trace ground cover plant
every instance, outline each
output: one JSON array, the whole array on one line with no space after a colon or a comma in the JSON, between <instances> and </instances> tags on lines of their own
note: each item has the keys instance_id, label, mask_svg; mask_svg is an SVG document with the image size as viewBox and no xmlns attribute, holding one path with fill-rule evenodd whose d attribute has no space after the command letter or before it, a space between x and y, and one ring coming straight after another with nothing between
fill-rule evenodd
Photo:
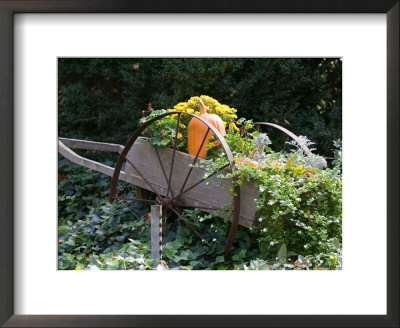
<instances>
[{"instance_id":1,"label":"ground cover plant","mask_svg":"<svg viewBox=\"0 0 400 328\"><path fill-rule=\"evenodd\" d=\"M111 205L107 200L110 178L70 163L63 159L59 159L59 268L75 270L90 269L212 269L277 270L341 269L342 224L341 209L342 190L340 141L335 142L337 149L333 152L335 160L329 165L324 158L315 154L307 157L301 146L313 147L313 143L304 135L297 141L286 142L283 150L273 149L273 144L267 134L256 130L252 121L244 118L238 119L236 109L222 104L209 96L200 96L210 112L217 114L223 119L227 132L225 139L233 153L238 169L234 174L220 174L219 178L233 179L239 186L245 180L251 181L258 189L260 195L255 201L258 210L255 224L249 229L240 226L229 258L224 260L222 253L230 223L216 215L194 210L184 210L182 214L189 225L182 225L170 220L166 227L162 261L150 259L150 227L147 216L149 208L137 202L129 203L115 202ZM154 137L148 140L158 147L170 147L174 138L177 125L176 116L170 115L152 125ZM208 144L205 160L196 165L205 167L210 174L225 164L219 141L213 137ZM176 111L199 114L198 97L192 97L167 110L156 110L150 105L140 121L144 122L162 113ZM180 124L177 137L179 150L187 153L187 131L188 121L182 120ZM133 185L124 184L124 192L133 196L136 192ZM196 235L189 226L196 229Z\"/></svg>"}]
</instances>

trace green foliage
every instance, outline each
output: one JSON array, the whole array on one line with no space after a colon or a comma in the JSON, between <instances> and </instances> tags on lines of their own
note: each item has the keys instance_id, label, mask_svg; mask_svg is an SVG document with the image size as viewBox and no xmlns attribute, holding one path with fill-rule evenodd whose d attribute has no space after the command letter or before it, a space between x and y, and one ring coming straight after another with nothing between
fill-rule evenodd
<instances>
[{"instance_id":1,"label":"green foliage","mask_svg":"<svg viewBox=\"0 0 400 328\"><path fill-rule=\"evenodd\" d=\"M133 239L147 233L149 229L144 223L143 218L144 211L134 203L127 206L120 203L110 204L107 200L109 192L109 178L99 173L91 171L70 163L63 158L59 163L59 175L64 178L59 182L59 195L58 199L59 223L58 231L59 237L59 269L72 269L94 265L103 268L114 268L121 256L127 259L126 268L138 268L140 263L130 258L138 259L150 254L149 243L138 242ZM125 191L129 193L132 186L125 185ZM104 254L110 254L109 258Z\"/></svg>"},{"instance_id":2,"label":"green foliage","mask_svg":"<svg viewBox=\"0 0 400 328\"><path fill-rule=\"evenodd\" d=\"M194 95L206 94L238 110L237 116L251 118L254 122L263 121L276 123L286 127L298 135L306 135L315 142L319 154L331 157L332 141L341 138L341 110L342 106L341 91L341 61L337 59L319 59L315 58L301 59L257 58L192 58L172 59L153 58L83 59L61 58L58 65L59 77L59 136L70 137L99 141L125 143L137 127L142 112L147 110L148 103L152 103L155 109L170 108ZM280 132L268 130L276 150L282 149L285 140Z\"/></svg>"}]
</instances>

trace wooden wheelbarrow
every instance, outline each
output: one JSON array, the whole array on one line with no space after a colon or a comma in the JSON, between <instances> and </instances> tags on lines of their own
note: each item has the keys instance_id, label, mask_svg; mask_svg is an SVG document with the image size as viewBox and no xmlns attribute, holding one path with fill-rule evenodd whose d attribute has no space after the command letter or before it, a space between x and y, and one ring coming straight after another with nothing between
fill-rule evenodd
<instances>
[{"instance_id":1,"label":"wooden wheelbarrow","mask_svg":"<svg viewBox=\"0 0 400 328\"><path fill-rule=\"evenodd\" d=\"M105 174L112 177L109 199L112 203L115 199L122 201L138 201L151 203L151 256L160 260L162 253L161 220L163 208L176 214L180 219L184 220L179 212L184 208L195 208L208 212L213 212L223 218L228 218L231 222L231 227L223 254L227 257L232 246L237 229L239 224L248 228L252 226L255 220L256 210L255 202L258 197L258 191L253 183L245 181L241 186L235 185L231 179L219 178L219 174L232 172L236 170L235 164L232 153L223 137L219 133L210 123L195 115L182 112L170 112L158 116L141 125L125 146L114 144L63 138L59 138L59 153L71 162ZM166 116L173 115L189 115L198 119L207 126L207 131L203 139L211 131L220 141L228 163L212 174L208 174L206 169L195 165L200 161L198 156L200 151L194 156L176 150L177 136L176 130L173 148L161 149L153 146L150 141L151 136L146 138L142 136L145 131L150 131L151 124ZM74 148L96 151L114 152L119 154L119 160L114 168L80 156L73 151ZM139 191L144 189L152 192L152 196L146 199L142 197L143 193L137 191L136 198L125 198L118 194L118 181L124 181L137 187ZM256 127L266 125L280 130L301 144L295 135L281 126L270 123L255 123ZM308 155L312 153L306 146L302 146L304 151Z\"/></svg>"}]
</instances>

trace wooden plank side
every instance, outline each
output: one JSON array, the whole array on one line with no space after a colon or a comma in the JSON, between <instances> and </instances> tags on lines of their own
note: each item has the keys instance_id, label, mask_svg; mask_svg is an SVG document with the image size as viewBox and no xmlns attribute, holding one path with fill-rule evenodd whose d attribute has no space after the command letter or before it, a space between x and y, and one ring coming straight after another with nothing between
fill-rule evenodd
<instances>
[{"instance_id":1,"label":"wooden plank side","mask_svg":"<svg viewBox=\"0 0 400 328\"><path fill-rule=\"evenodd\" d=\"M173 151L170 149L158 149L162 165L166 174L166 178L164 175L154 147L143 138L139 138L132 147L127 157L160 194L166 196ZM184 194L181 200L187 204L204 207L211 206L219 208L224 205L231 207L232 199L229 189L232 184L229 179L223 179L213 176ZM241 201L240 224L250 228L254 219L255 211L255 206L254 201L258 196L256 188L250 183L246 181L241 188ZM171 187L175 195L180 191L186 176L194 159L194 156L177 151L172 172ZM206 170L197 167L193 169L191 174L184 189L186 189L199 181L203 180ZM127 163L125 169L126 174L137 176L137 172ZM140 186L149 190L149 186Z\"/></svg>"}]
</instances>

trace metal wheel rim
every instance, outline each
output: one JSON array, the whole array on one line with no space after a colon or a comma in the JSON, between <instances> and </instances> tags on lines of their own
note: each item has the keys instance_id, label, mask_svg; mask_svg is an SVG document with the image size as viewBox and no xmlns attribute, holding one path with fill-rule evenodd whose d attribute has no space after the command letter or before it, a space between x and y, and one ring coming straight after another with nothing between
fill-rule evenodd
<instances>
[{"instance_id":1,"label":"metal wheel rim","mask_svg":"<svg viewBox=\"0 0 400 328\"><path fill-rule=\"evenodd\" d=\"M203 143L210 130L214 133L220 141L228 160L230 169L232 173L236 171L236 168L232 153L224 138L215 127L201 117L190 113L174 111L162 114L146 122L137 129L130 139L129 139L120 155L114 171L111 183L109 199L111 203L117 198L117 186L122 166L127 159L127 155L135 142L148 127L153 123L165 117L177 114L178 116L177 128L175 136L175 140L173 152L173 156L175 156L177 135L179 128L179 120L181 115L187 115L195 118L199 120L209 128L204 136ZM234 194L232 197L232 204L233 208L231 225L226 244L223 253L225 259L227 258L233 244L238 227L240 212L240 186L235 184L235 179L233 179L234 190ZM182 192L183 187L177 196L173 196L175 199L189 190L186 189ZM195 163L198 158L198 152L193 163ZM172 161L171 172L173 171L173 163ZM170 191L170 182L169 180L168 189ZM211 177L211 175L202 181L202 182ZM148 183L149 187L152 184ZM170 174L170 179L171 181L171 173ZM219 171L213 174L213 175L219 172ZM166 196L168 196L168 190Z\"/></svg>"},{"instance_id":2,"label":"metal wheel rim","mask_svg":"<svg viewBox=\"0 0 400 328\"><path fill-rule=\"evenodd\" d=\"M312 154L311 150L305 145L302 143L300 141L297 135L296 135L287 129L279 125L267 122L257 122L253 124L255 126L258 131L261 124L262 125L263 125L272 127L281 131L290 137L298 143L303 150L306 155L309 156Z\"/></svg>"}]
</instances>

